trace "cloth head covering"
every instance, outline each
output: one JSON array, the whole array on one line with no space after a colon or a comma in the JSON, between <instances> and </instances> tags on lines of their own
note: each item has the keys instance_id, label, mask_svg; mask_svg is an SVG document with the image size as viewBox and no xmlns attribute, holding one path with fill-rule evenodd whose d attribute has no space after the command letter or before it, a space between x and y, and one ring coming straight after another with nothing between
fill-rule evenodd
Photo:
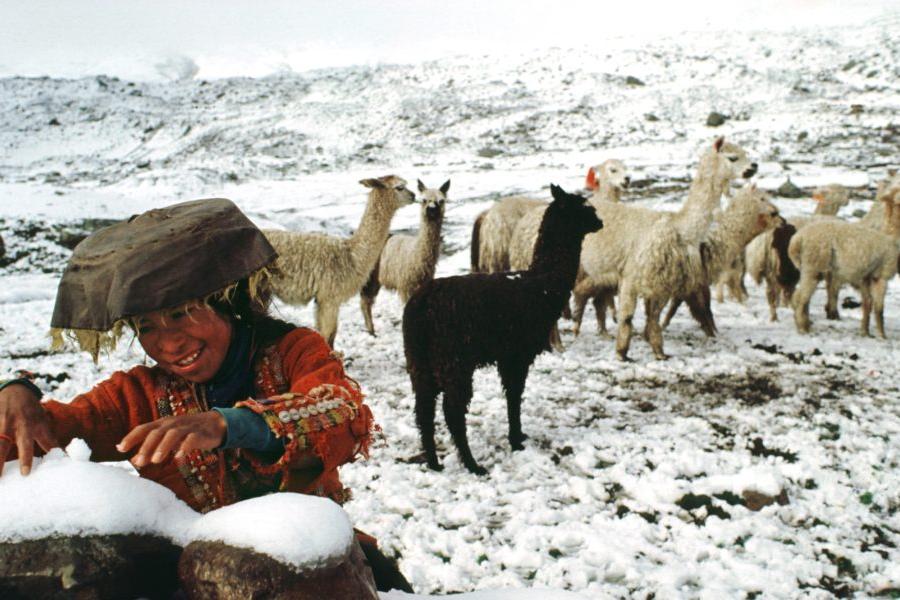
<instances>
[{"instance_id":1,"label":"cloth head covering","mask_svg":"<svg viewBox=\"0 0 900 600\"><path fill-rule=\"evenodd\" d=\"M59 285L51 325L54 337L60 344L62 331L73 335L82 347L96 357L101 346L114 345L123 319L205 298L243 279L262 274L278 255L263 234L230 200L218 198L189 201L148 211L97 231L78 244L69 260Z\"/></svg>"}]
</instances>

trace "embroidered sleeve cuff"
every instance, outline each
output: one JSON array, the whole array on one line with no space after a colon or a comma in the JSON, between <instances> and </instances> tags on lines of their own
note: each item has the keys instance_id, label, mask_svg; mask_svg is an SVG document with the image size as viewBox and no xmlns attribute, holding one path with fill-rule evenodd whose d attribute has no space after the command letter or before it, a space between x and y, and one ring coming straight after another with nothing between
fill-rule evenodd
<instances>
[{"instance_id":1,"label":"embroidered sleeve cuff","mask_svg":"<svg viewBox=\"0 0 900 600\"><path fill-rule=\"evenodd\" d=\"M322 384L306 394L288 393L262 400L247 400L236 403L235 407L246 408L261 416L274 436L284 441L286 451L277 462L271 465L259 464L254 465L259 471L272 473L289 469L292 461L297 455L312 449L325 461L322 450L329 446L328 439L330 431L342 425L348 425L356 419L360 411L360 405L356 394L344 387L332 384ZM359 443L360 449L365 449L368 437L366 431Z\"/></svg>"}]
</instances>

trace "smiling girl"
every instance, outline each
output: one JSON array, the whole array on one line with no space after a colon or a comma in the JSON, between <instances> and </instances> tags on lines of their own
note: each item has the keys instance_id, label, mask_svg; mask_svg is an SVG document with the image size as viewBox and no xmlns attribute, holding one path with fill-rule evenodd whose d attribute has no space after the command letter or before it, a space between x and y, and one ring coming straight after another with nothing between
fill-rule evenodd
<instances>
[{"instance_id":1,"label":"smiling girl","mask_svg":"<svg viewBox=\"0 0 900 600\"><path fill-rule=\"evenodd\" d=\"M294 326L268 315L267 268L277 256L260 231L228 199L191 201L147 212L94 233L75 249L60 283L52 323L56 343L72 337L97 360L100 350L112 346L122 331L130 329L154 364L119 372L67 403L41 400L40 390L28 379L13 379L0 385L0 474L4 462L18 456L23 475L30 471L36 444L45 451L80 437L88 442L94 461L130 460L140 475L166 486L197 511L206 512L244 499L279 490L325 496L341 504L349 496L338 476L338 467L367 452L374 424L357 383L345 374L341 359L314 330ZM379 588L411 590L393 563L378 551L373 540L362 533L359 538Z\"/></svg>"}]
</instances>

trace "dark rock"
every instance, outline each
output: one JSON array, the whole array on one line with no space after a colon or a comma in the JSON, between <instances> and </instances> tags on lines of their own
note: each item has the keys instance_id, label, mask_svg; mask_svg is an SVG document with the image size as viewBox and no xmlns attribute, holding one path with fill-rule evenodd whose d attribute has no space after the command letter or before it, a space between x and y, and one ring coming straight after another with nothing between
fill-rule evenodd
<instances>
[{"instance_id":1,"label":"dark rock","mask_svg":"<svg viewBox=\"0 0 900 600\"><path fill-rule=\"evenodd\" d=\"M485 147L478 150L477 155L484 158L493 158L502 154L503 154L503 151L499 149L490 147Z\"/></svg>"},{"instance_id":2,"label":"dark rock","mask_svg":"<svg viewBox=\"0 0 900 600\"><path fill-rule=\"evenodd\" d=\"M57 600L102 600L110 598L170 598L177 588L177 565L181 548L164 539L151 535L130 535L48 538L11 543L7 542L0 543L0 598L11 600L39 598Z\"/></svg>"},{"instance_id":3,"label":"dark rock","mask_svg":"<svg viewBox=\"0 0 900 600\"><path fill-rule=\"evenodd\" d=\"M659 118L654 114L652 113L648 113L644 115L646 120L651 122L655 122L659 121Z\"/></svg>"},{"instance_id":4,"label":"dark rock","mask_svg":"<svg viewBox=\"0 0 900 600\"><path fill-rule=\"evenodd\" d=\"M0 262L2 262L5 257L6 253L5 243L4 242L2 237L0 237Z\"/></svg>"},{"instance_id":5,"label":"dark rock","mask_svg":"<svg viewBox=\"0 0 900 600\"><path fill-rule=\"evenodd\" d=\"M850 107L850 114L853 115L859 115L863 113L864 112L864 108L862 104L852 104Z\"/></svg>"},{"instance_id":6,"label":"dark rock","mask_svg":"<svg viewBox=\"0 0 900 600\"><path fill-rule=\"evenodd\" d=\"M808 132L806 131L802 131L798 134L797 139L797 141L803 141L808 138Z\"/></svg>"},{"instance_id":7,"label":"dark rock","mask_svg":"<svg viewBox=\"0 0 900 600\"><path fill-rule=\"evenodd\" d=\"M727 119L726 115L713 111L708 115L706 123L707 126L716 127L723 125Z\"/></svg>"},{"instance_id":8,"label":"dark rock","mask_svg":"<svg viewBox=\"0 0 900 600\"><path fill-rule=\"evenodd\" d=\"M54 116L48 123L48 125L53 126L59 126L61 125L60 121L56 118Z\"/></svg>"},{"instance_id":9,"label":"dark rock","mask_svg":"<svg viewBox=\"0 0 900 600\"><path fill-rule=\"evenodd\" d=\"M355 538L348 556L324 567L306 572L299 572L273 558L248 549L231 547L220 542L193 541L185 548L177 567L183 592L188 600L241 600L251 598L265 598L269 600L318 600L324 598L339 600L379 600L371 572L364 560L364 554Z\"/></svg>"},{"instance_id":10,"label":"dark rock","mask_svg":"<svg viewBox=\"0 0 900 600\"><path fill-rule=\"evenodd\" d=\"M868 212L862 209L855 209L852 214L853 217L860 218L864 217L867 213Z\"/></svg>"},{"instance_id":11,"label":"dark rock","mask_svg":"<svg viewBox=\"0 0 900 600\"><path fill-rule=\"evenodd\" d=\"M841 306L846 309L853 309L861 307L861 303L853 297L848 296L843 299Z\"/></svg>"},{"instance_id":12,"label":"dark rock","mask_svg":"<svg viewBox=\"0 0 900 600\"><path fill-rule=\"evenodd\" d=\"M801 198L805 196L805 192L790 181L789 177L786 182L781 185L776 191L779 196L787 198Z\"/></svg>"},{"instance_id":13,"label":"dark rock","mask_svg":"<svg viewBox=\"0 0 900 600\"><path fill-rule=\"evenodd\" d=\"M636 86L645 86L645 83L641 80L633 76L627 76L625 81L627 85Z\"/></svg>"},{"instance_id":14,"label":"dark rock","mask_svg":"<svg viewBox=\"0 0 900 600\"><path fill-rule=\"evenodd\" d=\"M786 493L783 489L777 496L771 496L752 490L744 490L741 495L747 508L753 511L758 511L767 506L777 503L782 506L788 504L788 498Z\"/></svg>"}]
</instances>

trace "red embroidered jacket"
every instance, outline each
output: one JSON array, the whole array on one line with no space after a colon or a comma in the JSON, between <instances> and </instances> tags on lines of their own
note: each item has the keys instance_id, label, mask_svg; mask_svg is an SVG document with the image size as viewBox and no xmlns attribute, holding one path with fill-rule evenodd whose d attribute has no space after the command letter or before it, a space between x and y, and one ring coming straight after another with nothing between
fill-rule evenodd
<instances>
[{"instance_id":1,"label":"red embroidered jacket","mask_svg":"<svg viewBox=\"0 0 900 600\"><path fill-rule=\"evenodd\" d=\"M258 353L254 369L256 398L236 403L262 415L276 436L285 440L285 452L274 464L246 449L199 451L158 464L149 464L139 469L140 475L166 486L197 511L205 512L236 501L277 490L286 490L328 497L342 504L347 495L338 477L338 467L360 455L366 455L374 424L357 383L345 374L342 363L317 332L299 327ZM49 400L43 404L60 445L66 446L74 437L84 438L91 449L93 461L116 461L128 458L114 447L133 427L165 416L195 413L209 409L192 384L155 367L138 366L126 372L119 372L67 404ZM322 460L323 469L296 469L297 459L311 452Z\"/></svg>"}]
</instances>

